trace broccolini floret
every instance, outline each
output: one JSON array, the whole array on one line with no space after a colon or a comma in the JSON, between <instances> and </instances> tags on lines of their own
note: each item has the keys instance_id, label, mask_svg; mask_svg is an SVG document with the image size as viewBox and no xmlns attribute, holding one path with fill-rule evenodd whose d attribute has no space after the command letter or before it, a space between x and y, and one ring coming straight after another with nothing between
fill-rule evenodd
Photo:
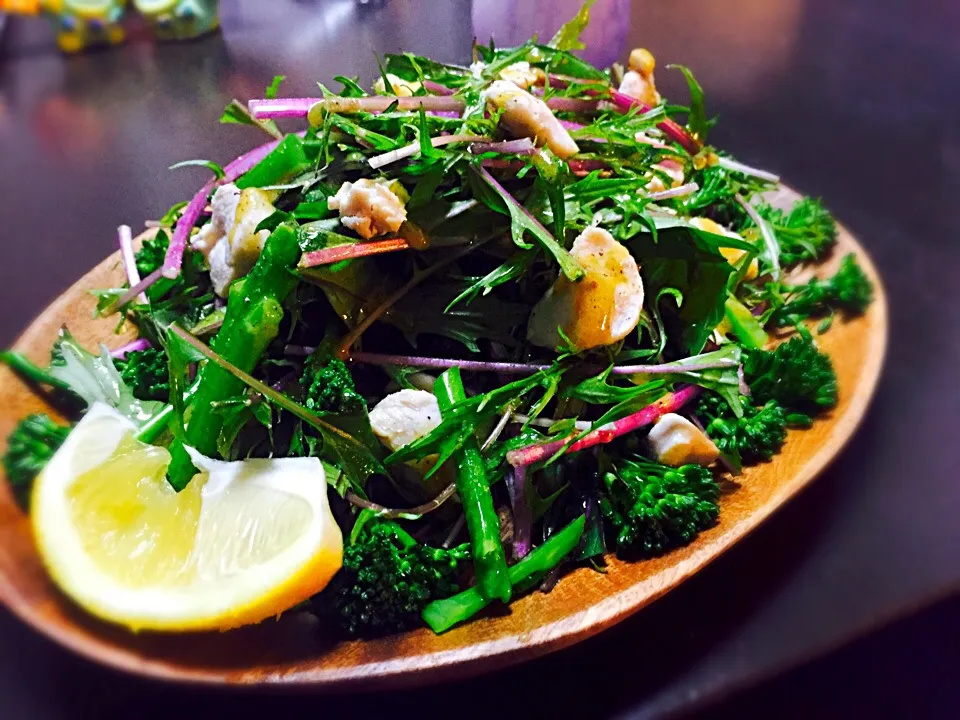
<instances>
[{"instance_id":1,"label":"broccolini floret","mask_svg":"<svg viewBox=\"0 0 960 720\"><path fill-rule=\"evenodd\" d=\"M838 397L837 380L832 362L827 355L819 351L808 334L801 334L780 345L772 351L757 350L745 351L743 365L744 377L751 391L752 401L762 405L773 399L787 410L814 415L836 405Z\"/></svg>"},{"instance_id":2,"label":"broccolini floret","mask_svg":"<svg viewBox=\"0 0 960 720\"><path fill-rule=\"evenodd\" d=\"M353 636L377 636L405 630L420 624L420 614L430 602L456 594L463 588L460 582L462 571L469 563L470 554L468 545L447 549L422 545L396 524L391 522L382 522L363 530L356 542L344 549L342 568L331 584L317 599L323 609L333 614L345 632Z\"/></svg>"},{"instance_id":3,"label":"broccolini floret","mask_svg":"<svg viewBox=\"0 0 960 720\"><path fill-rule=\"evenodd\" d=\"M795 203L788 213L764 203L757 206L758 213L771 224L780 246L780 264L784 267L821 259L835 243L837 235L836 223L833 217L816 198L805 197Z\"/></svg>"},{"instance_id":4,"label":"broccolini floret","mask_svg":"<svg viewBox=\"0 0 960 720\"><path fill-rule=\"evenodd\" d=\"M22 502L27 497L32 482L43 469L63 443L72 428L56 424L47 414L32 414L20 421L8 438L8 446L2 461L7 478Z\"/></svg>"},{"instance_id":5,"label":"broccolini floret","mask_svg":"<svg viewBox=\"0 0 960 720\"><path fill-rule=\"evenodd\" d=\"M744 464L751 464L769 460L779 452L786 438L786 428L790 425L809 425L809 417L797 414L789 416L776 401L770 400L760 408L751 406L747 397L741 398L744 416L737 418L724 398L714 393L703 393L697 408L697 415L703 423L707 434L724 454Z\"/></svg>"},{"instance_id":6,"label":"broccolini floret","mask_svg":"<svg viewBox=\"0 0 960 720\"><path fill-rule=\"evenodd\" d=\"M337 358L332 358L319 365L307 363L301 381L306 395L304 403L308 409L314 412L352 413L365 409L364 399L356 390L352 376L345 363Z\"/></svg>"},{"instance_id":7,"label":"broccolini floret","mask_svg":"<svg viewBox=\"0 0 960 720\"><path fill-rule=\"evenodd\" d=\"M114 361L123 380L131 389L135 397L141 400L155 400L168 402L170 392L169 373L166 354L162 349L150 348L144 350L129 352L124 360Z\"/></svg>"},{"instance_id":8,"label":"broccolini floret","mask_svg":"<svg viewBox=\"0 0 960 720\"><path fill-rule=\"evenodd\" d=\"M140 249L135 255L137 270L141 277L145 277L154 272L163 265L169 244L169 239L166 233L162 232L158 232L152 237L148 238L143 241Z\"/></svg>"},{"instance_id":9,"label":"broccolini floret","mask_svg":"<svg viewBox=\"0 0 960 720\"><path fill-rule=\"evenodd\" d=\"M603 477L604 486L600 498L601 511L614 530L618 554L631 558L657 556L675 547L688 544L702 531L715 523L719 513L719 487L709 468L691 464L674 468L639 458L616 463Z\"/></svg>"},{"instance_id":10,"label":"broccolini floret","mask_svg":"<svg viewBox=\"0 0 960 720\"><path fill-rule=\"evenodd\" d=\"M775 322L780 325L794 324L807 317L826 314L834 310L840 310L850 315L862 314L873 299L873 285L857 262L855 255L851 253L844 257L838 270L833 276L823 280L817 279L791 289L787 297L786 303L775 312L773 317Z\"/></svg>"}]
</instances>

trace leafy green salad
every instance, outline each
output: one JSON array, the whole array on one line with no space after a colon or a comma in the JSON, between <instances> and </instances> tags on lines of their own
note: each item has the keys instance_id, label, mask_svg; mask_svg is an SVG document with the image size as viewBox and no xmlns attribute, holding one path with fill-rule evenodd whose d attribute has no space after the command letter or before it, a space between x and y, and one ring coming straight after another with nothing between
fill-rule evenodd
<instances>
[{"instance_id":1,"label":"leafy green salad","mask_svg":"<svg viewBox=\"0 0 960 720\"><path fill-rule=\"evenodd\" d=\"M136 424L136 440L169 450L168 483L181 492L196 474L195 453L228 462L252 458L320 458L343 543L342 566L328 586L296 609L316 613L349 635L370 637L427 625L437 633L530 591L548 592L566 571L587 565L601 572L608 552L637 562L689 543L719 520L722 480L778 455L791 428L805 428L837 404L837 376L815 340L836 318L859 315L871 302L872 286L853 254L843 258L835 275L795 283L796 270L825 259L837 240L836 222L818 200L803 197L786 209L768 203L780 180L710 145L704 93L689 69L672 65L690 87L687 106L665 101L656 89L654 57L635 49L625 64L599 69L576 56L590 3L548 43L533 40L513 49L476 44L469 67L409 54L387 55L370 90L351 77L338 77L313 98L284 98L279 76L260 100L230 103L222 121L243 123L270 136L267 142L226 165L193 160L214 174L192 199L174 207L137 242L121 227L119 239L127 284L97 291L98 314L139 330L138 339L113 351L84 348L64 329L45 368L10 350L0 357L24 378L45 389L67 417L80 418L88 405L105 402ZM27 505L31 484L71 431L45 415L31 415L14 430L3 462L8 480Z\"/></svg>"}]
</instances>

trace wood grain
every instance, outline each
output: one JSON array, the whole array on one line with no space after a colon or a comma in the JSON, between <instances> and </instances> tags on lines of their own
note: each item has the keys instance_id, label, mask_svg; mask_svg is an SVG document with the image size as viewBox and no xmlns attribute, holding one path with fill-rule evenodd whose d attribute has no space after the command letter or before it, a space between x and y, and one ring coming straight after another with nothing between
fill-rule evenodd
<instances>
[{"instance_id":1,"label":"wood grain","mask_svg":"<svg viewBox=\"0 0 960 720\"><path fill-rule=\"evenodd\" d=\"M6 482L0 483L0 599L21 619L46 636L88 658L130 673L192 683L303 686L331 690L422 685L494 670L571 645L613 625L674 588L742 539L814 478L834 458L855 431L877 385L887 341L887 305L879 277L868 255L843 227L836 252L816 270L820 274L832 272L843 255L854 251L876 286L877 298L866 315L849 322L839 321L818 341L835 362L840 390L838 407L808 430L791 432L783 451L773 462L748 469L723 498L719 523L688 546L657 559L627 564L611 557L606 575L582 568L564 577L550 594L534 593L517 601L500 614L488 614L438 637L425 629L375 641L333 642L311 617L294 615L224 634L136 635L89 618L59 593L48 578L37 555L25 515L14 502ZM116 347L132 337L132 328L115 336L113 321L93 320L94 299L89 289L115 286L123 280L117 256L100 263L46 309L14 345L35 360L46 363L51 343L61 325L67 325L81 343L93 348L99 341ZM23 415L48 409L40 398L5 368L0 368L0 437L5 438Z\"/></svg>"}]
</instances>

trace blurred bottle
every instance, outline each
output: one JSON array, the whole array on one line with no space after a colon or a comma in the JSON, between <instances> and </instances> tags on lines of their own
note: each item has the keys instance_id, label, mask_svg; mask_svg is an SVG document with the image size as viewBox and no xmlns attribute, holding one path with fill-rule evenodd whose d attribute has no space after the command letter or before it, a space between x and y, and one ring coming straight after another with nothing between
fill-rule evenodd
<instances>
[{"instance_id":1,"label":"blurred bottle","mask_svg":"<svg viewBox=\"0 0 960 720\"><path fill-rule=\"evenodd\" d=\"M126 38L121 23L127 4L126 0L41 0L40 9L49 16L54 24L58 44L64 52L74 53L93 46L118 44Z\"/></svg>"},{"instance_id":2,"label":"blurred bottle","mask_svg":"<svg viewBox=\"0 0 960 720\"><path fill-rule=\"evenodd\" d=\"M153 27L156 37L161 40L182 40L194 38L219 29L219 0L133 0L134 6Z\"/></svg>"}]
</instances>

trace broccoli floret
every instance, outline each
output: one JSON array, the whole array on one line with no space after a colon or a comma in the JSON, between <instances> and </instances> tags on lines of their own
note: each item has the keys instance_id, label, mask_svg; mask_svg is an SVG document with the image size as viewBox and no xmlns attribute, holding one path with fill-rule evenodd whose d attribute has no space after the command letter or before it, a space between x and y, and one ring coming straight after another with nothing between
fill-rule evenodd
<instances>
[{"instance_id":1,"label":"broccoli floret","mask_svg":"<svg viewBox=\"0 0 960 720\"><path fill-rule=\"evenodd\" d=\"M804 262L818 260L834 245L837 235L836 221L817 199L806 197L795 203L788 214L763 202L757 206L757 212L769 222L776 234L780 247L780 264L785 268Z\"/></svg>"},{"instance_id":2,"label":"broccoli floret","mask_svg":"<svg viewBox=\"0 0 960 720\"><path fill-rule=\"evenodd\" d=\"M144 350L129 352L124 360L114 361L123 380L131 389L135 397L141 400L155 400L169 402L170 384L166 353L161 349L149 348Z\"/></svg>"},{"instance_id":3,"label":"broccoli floret","mask_svg":"<svg viewBox=\"0 0 960 720\"><path fill-rule=\"evenodd\" d=\"M364 530L355 543L345 548L342 568L331 584L317 599L323 611L333 614L344 631L351 636L377 636L405 630L419 625L422 610L431 601L447 597L461 591L460 574L470 556L469 546L465 544L451 549L436 548L420 544L394 522L382 522Z\"/></svg>"},{"instance_id":4,"label":"broccoli floret","mask_svg":"<svg viewBox=\"0 0 960 720\"><path fill-rule=\"evenodd\" d=\"M29 493L32 482L43 469L63 443L72 428L58 425L47 414L32 414L20 421L8 438L8 446L2 461L6 475L19 499L24 502Z\"/></svg>"},{"instance_id":5,"label":"broccoli floret","mask_svg":"<svg viewBox=\"0 0 960 720\"><path fill-rule=\"evenodd\" d=\"M627 557L648 557L661 554L675 547L688 544L704 529L715 524L719 511L719 486L709 469L696 465L685 465L675 469L640 458L618 462L603 476L604 488L600 498L601 511L616 533L617 553Z\"/></svg>"},{"instance_id":6,"label":"broccoli floret","mask_svg":"<svg viewBox=\"0 0 960 720\"><path fill-rule=\"evenodd\" d=\"M785 440L788 425L809 425L809 418L800 414L790 415L775 401L771 400L759 408L749 405L749 398L741 398L744 414L738 419L725 399L714 393L703 393L697 408L697 415L705 425L706 432L724 454L745 464L751 464L769 460L779 452Z\"/></svg>"},{"instance_id":7,"label":"broccoli floret","mask_svg":"<svg viewBox=\"0 0 960 720\"><path fill-rule=\"evenodd\" d=\"M832 362L828 356L820 352L808 334L795 336L772 351L757 350L745 351L743 365L744 377L751 391L752 401L762 405L773 399L787 410L814 415L836 405L838 397L837 379Z\"/></svg>"},{"instance_id":8,"label":"broccoli floret","mask_svg":"<svg viewBox=\"0 0 960 720\"><path fill-rule=\"evenodd\" d=\"M787 294L789 300L772 316L778 325L794 324L807 317L827 314L833 310L840 310L850 315L862 314L873 299L873 285L859 265L854 254L850 254L844 257L838 270L833 276L824 280L815 279L806 284L790 289Z\"/></svg>"},{"instance_id":9,"label":"broccoli floret","mask_svg":"<svg viewBox=\"0 0 960 720\"><path fill-rule=\"evenodd\" d=\"M305 390L305 406L315 412L351 413L358 412L365 408L364 399L356 390L351 373L343 361L336 358L332 358L320 365L313 365L308 362L305 368L301 383Z\"/></svg>"},{"instance_id":10,"label":"broccoli floret","mask_svg":"<svg viewBox=\"0 0 960 720\"><path fill-rule=\"evenodd\" d=\"M169 244L169 239L166 233L162 232L158 232L152 237L144 240L139 251L135 255L137 269L142 278L154 272L163 265Z\"/></svg>"}]
</instances>

